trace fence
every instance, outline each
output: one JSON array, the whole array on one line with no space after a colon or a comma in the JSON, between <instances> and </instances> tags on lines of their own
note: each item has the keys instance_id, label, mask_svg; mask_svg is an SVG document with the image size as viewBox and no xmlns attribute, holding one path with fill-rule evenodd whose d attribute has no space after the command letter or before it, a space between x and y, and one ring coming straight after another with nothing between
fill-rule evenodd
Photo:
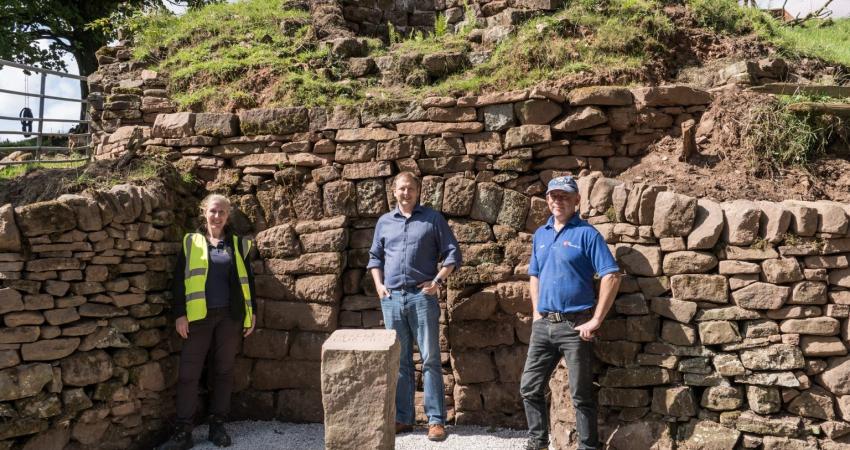
<instances>
[{"instance_id":1,"label":"fence","mask_svg":"<svg viewBox=\"0 0 850 450\"><path fill-rule=\"evenodd\" d=\"M88 100L47 95L45 93L47 75L86 81L86 77L30 66L0 59L0 67L12 67L40 74L40 86L38 94L10 89L0 88L0 93L12 94L27 97L37 97L39 102L38 115L34 117L25 119L37 124L37 131L8 130L0 128L0 134L31 135L36 137L36 146L22 146L0 147L0 157L15 151L34 151L34 158L20 161L0 161L0 166L27 164L36 162L40 163L61 162L76 162L89 160L91 156L91 146L90 117L86 112L86 119L60 119L44 117L44 104L46 99L86 104ZM43 131L44 122L75 123L86 125L86 133L55 133ZM84 151L86 156L81 158L54 160L41 160L42 152L47 151L58 153L70 153L71 150L78 152ZM85 145L79 146L70 145L65 147L44 145L46 136L67 137L69 144L83 141ZM7 120L22 121L21 117L0 115L0 119Z\"/></svg>"}]
</instances>

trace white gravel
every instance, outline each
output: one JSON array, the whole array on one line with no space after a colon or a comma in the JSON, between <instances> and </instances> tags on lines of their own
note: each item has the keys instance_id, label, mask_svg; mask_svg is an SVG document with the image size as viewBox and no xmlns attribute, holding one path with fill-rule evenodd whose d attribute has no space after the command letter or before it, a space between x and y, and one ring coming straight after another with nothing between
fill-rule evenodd
<instances>
[{"instance_id":1,"label":"white gravel","mask_svg":"<svg viewBox=\"0 0 850 450\"><path fill-rule=\"evenodd\" d=\"M242 421L228 423L226 427L234 442L232 450L324 450L324 428L322 424L296 424L271 421ZM396 449L427 450L473 449L504 450L522 448L527 438L526 431L470 426L447 426L448 438L443 442L431 442L426 438L427 430L423 427L417 427L414 432L396 436ZM196 427L194 434L195 450L220 450L207 440L207 425Z\"/></svg>"}]
</instances>

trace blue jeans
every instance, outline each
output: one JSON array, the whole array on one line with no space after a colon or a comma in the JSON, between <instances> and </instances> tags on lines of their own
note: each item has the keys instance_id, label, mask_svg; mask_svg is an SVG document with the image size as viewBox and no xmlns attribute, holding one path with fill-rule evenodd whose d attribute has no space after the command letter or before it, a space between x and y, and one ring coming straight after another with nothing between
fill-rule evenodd
<instances>
[{"instance_id":1,"label":"blue jeans","mask_svg":"<svg viewBox=\"0 0 850 450\"><path fill-rule=\"evenodd\" d=\"M598 449L597 406L593 383L593 350L591 342L582 340L573 328L585 322L591 318L590 312L580 315L575 319L553 324L544 318L533 322L527 358L520 384L520 392L523 399L527 420L529 437L537 442L540 449L549 445L549 419L548 408L545 397L545 391L552 373L563 355L568 370L569 386L576 417L576 429L578 436L578 449L584 450Z\"/></svg>"},{"instance_id":2,"label":"blue jeans","mask_svg":"<svg viewBox=\"0 0 850 450\"><path fill-rule=\"evenodd\" d=\"M396 331L400 344L400 362L396 398L396 422L412 425L415 421L414 401L416 388L415 383L415 369L413 359L413 341L417 342L423 363L423 376L425 412L428 417L429 424L445 424L444 387L439 345L439 326L440 308L436 297L424 294L419 288L390 290L390 296L382 299L381 303L385 327Z\"/></svg>"}]
</instances>

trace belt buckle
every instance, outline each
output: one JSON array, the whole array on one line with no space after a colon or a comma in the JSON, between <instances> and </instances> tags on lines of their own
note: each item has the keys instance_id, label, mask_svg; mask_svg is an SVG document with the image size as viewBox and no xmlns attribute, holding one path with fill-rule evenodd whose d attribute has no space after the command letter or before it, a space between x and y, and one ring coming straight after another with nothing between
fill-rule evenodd
<instances>
[{"instance_id":1,"label":"belt buckle","mask_svg":"<svg viewBox=\"0 0 850 450\"><path fill-rule=\"evenodd\" d=\"M552 312L547 315L547 317L551 323L558 323L563 322L564 319L561 313L557 312Z\"/></svg>"}]
</instances>

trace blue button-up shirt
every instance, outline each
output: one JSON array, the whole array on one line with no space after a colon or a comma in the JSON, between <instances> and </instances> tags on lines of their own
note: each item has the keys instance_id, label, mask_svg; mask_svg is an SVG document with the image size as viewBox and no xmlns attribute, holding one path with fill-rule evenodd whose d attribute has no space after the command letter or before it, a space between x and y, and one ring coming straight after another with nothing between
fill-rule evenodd
<instances>
[{"instance_id":1,"label":"blue button-up shirt","mask_svg":"<svg viewBox=\"0 0 850 450\"><path fill-rule=\"evenodd\" d=\"M593 281L594 273L601 277L620 270L604 239L599 232L576 214L556 233L554 226L554 217L550 217L546 224L537 229L533 238L533 247L528 271L528 275L539 277L539 287L537 308L539 312L553 312L566 313L582 311L593 307L595 300Z\"/></svg>"},{"instance_id":2,"label":"blue button-up shirt","mask_svg":"<svg viewBox=\"0 0 850 450\"><path fill-rule=\"evenodd\" d=\"M416 205L409 219L402 215L398 207L380 217L376 225L367 269L378 268L384 272L384 285L389 289L410 288L424 282L433 280L438 272L437 267L439 261L444 266L459 266L462 261L457 241L443 216L439 212L424 206Z\"/></svg>"}]
</instances>

